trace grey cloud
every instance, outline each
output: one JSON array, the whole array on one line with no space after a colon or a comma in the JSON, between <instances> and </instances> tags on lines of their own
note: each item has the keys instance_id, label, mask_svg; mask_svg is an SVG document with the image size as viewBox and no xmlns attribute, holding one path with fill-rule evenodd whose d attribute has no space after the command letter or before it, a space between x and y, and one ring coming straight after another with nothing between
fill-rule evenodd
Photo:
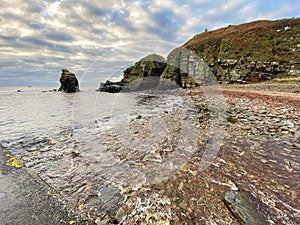
<instances>
[{"instance_id":1,"label":"grey cloud","mask_svg":"<svg viewBox=\"0 0 300 225\"><path fill-rule=\"evenodd\" d=\"M45 29L45 25L41 23L37 22L29 22L28 25L29 26L32 28L37 30L41 30Z\"/></svg>"},{"instance_id":2,"label":"grey cloud","mask_svg":"<svg viewBox=\"0 0 300 225\"><path fill-rule=\"evenodd\" d=\"M49 42L33 37L26 37L19 39L24 42L25 42L39 46L46 47L53 47L53 44Z\"/></svg>"},{"instance_id":3,"label":"grey cloud","mask_svg":"<svg viewBox=\"0 0 300 225\"><path fill-rule=\"evenodd\" d=\"M18 36L12 36L4 35L0 35L0 40L9 41L14 41L18 39Z\"/></svg>"},{"instance_id":4,"label":"grey cloud","mask_svg":"<svg viewBox=\"0 0 300 225\"><path fill-rule=\"evenodd\" d=\"M44 32L44 36L49 39L51 40L58 41L72 41L73 39L73 38L70 34L59 32L53 30L49 30L51 31Z\"/></svg>"}]
</instances>

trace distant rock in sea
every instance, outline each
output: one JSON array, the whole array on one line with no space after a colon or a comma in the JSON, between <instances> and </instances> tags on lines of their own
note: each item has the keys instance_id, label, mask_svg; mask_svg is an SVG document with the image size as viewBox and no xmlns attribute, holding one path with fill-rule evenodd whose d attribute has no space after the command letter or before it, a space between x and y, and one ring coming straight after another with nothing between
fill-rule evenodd
<instances>
[{"instance_id":1,"label":"distant rock in sea","mask_svg":"<svg viewBox=\"0 0 300 225\"><path fill-rule=\"evenodd\" d=\"M106 81L105 83L101 83L99 89L96 90L102 92L116 93L120 92L126 85L125 83L121 82L116 82Z\"/></svg>"},{"instance_id":2,"label":"distant rock in sea","mask_svg":"<svg viewBox=\"0 0 300 225\"><path fill-rule=\"evenodd\" d=\"M77 79L75 75L76 74L74 74L70 72L66 69L62 69L62 73L60 79L61 86L58 91L63 91L67 93L71 93L78 92L79 90L79 84Z\"/></svg>"}]
</instances>

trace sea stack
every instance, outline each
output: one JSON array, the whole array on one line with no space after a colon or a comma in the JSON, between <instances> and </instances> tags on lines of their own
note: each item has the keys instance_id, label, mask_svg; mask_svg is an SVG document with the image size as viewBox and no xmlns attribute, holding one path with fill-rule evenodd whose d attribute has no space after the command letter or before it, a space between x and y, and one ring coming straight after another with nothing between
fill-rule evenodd
<instances>
[{"instance_id":1,"label":"sea stack","mask_svg":"<svg viewBox=\"0 0 300 225\"><path fill-rule=\"evenodd\" d=\"M78 92L79 90L79 86L78 81L75 75L76 74L74 74L70 72L66 69L62 69L62 71L60 79L61 87L60 86L59 91L63 91L67 93L71 93Z\"/></svg>"}]
</instances>

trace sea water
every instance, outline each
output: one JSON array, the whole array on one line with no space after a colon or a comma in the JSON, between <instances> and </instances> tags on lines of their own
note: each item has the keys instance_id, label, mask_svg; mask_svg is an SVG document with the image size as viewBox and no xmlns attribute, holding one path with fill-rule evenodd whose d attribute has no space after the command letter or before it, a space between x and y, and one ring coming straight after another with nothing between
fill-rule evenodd
<instances>
[{"instance_id":1,"label":"sea water","mask_svg":"<svg viewBox=\"0 0 300 225\"><path fill-rule=\"evenodd\" d=\"M87 127L95 124L95 118L107 117L110 114L112 105L116 96L108 93L96 92L94 88L82 88L81 92L71 94L53 91L53 87L0 87L0 140L2 145L12 146L13 144L29 142L30 140L54 136L65 130L72 129L79 129L86 126ZM14 154L22 154L22 149L10 148Z\"/></svg>"},{"instance_id":2,"label":"sea water","mask_svg":"<svg viewBox=\"0 0 300 225\"><path fill-rule=\"evenodd\" d=\"M26 167L31 167L43 177L47 178L60 172L62 177L68 172L62 173L62 166L74 164L74 169L84 162L88 164L91 171L104 176L113 177L118 181L129 182L128 177L135 177L129 181L143 182L137 178L147 177L152 183L153 177L167 177L180 168L181 165L189 159L197 143L197 115L190 100L177 90L166 92L145 91L114 94L94 91L96 88L82 87L80 92L74 93L55 92L53 87L1 87L0 92L0 144L7 148L23 162ZM77 162L75 156L80 156L81 163ZM81 170L82 175L88 170Z\"/></svg>"}]
</instances>

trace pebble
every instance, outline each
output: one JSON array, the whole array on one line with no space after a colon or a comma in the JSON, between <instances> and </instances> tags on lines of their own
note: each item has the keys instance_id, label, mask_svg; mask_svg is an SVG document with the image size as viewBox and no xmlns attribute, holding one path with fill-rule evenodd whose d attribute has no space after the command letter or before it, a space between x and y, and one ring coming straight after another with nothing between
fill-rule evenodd
<instances>
[{"instance_id":1,"label":"pebble","mask_svg":"<svg viewBox=\"0 0 300 225\"><path fill-rule=\"evenodd\" d=\"M116 214L115 218L119 223L123 223L121 222L126 218L127 214L127 212L121 207Z\"/></svg>"},{"instance_id":2,"label":"pebble","mask_svg":"<svg viewBox=\"0 0 300 225\"><path fill-rule=\"evenodd\" d=\"M300 137L300 130L298 130L294 133L296 134L294 135L296 139L299 139Z\"/></svg>"},{"instance_id":3,"label":"pebble","mask_svg":"<svg viewBox=\"0 0 300 225\"><path fill-rule=\"evenodd\" d=\"M187 177L183 179L179 179L169 188L165 188L161 181L161 188L164 193L168 191L174 201L160 202L167 196L161 195L143 199L136 196L134 204L130 205L129 200L125 201L128 205L124 206L118 204L125 199L131 199L125 194L132 193L143 193L147 196L152 196L153 189L141 190L140 186L131 188L125 193L119 193L119 189L114 186L103 185L102 176L106 177L109 171L112 175L125 173L113 165L109 165L105 171L97 170L102 155L97 152L97 145L90 145L90 149L81 149L82 146L75 146L75 142L68 137L64 139L48 139L47 147L36 144L28 148L23 159L32 169L43 177L47 177L49 184L59 189L63 189L66 185L83 184L91 179L91 185L80 192L63 192L71 200L77 197L74 193L86 199L95 197L99 201L91 201L89 206L98 207L100 199L117 222L127 224L151 224L151 218L158 218L162 223L167 220L159 216L164 213L176 224L181 224L182 216L187 220L190 215L198 220L202 217L209 218L209 213L219 216L220 221L230 220L225 224L235 224L228 215L229 211L220 202L220 194L224 190L221 185L213 185L205 181L208 175L215 178L220 184L225 183L225 188L230 188L227 181L220 181L225 177L230 177L235 186L234 191L240 190L240 187L252 190L257 199L262 198L262 202L272 201L273 199L265 199L261 192L267 196L284 196L287 189L281 190L275 186L278 182L277 178L283 179L287 177L281 168L288 167L291 175L300 169L300 165L297 161L297 151L300 145L296 139L300 139L299 120L292 114L282 115L282 111L293 112L287 106L281 107L276 107L267 102L261 102L257 99L251 100L240 98L233 99L229 98L228 102L234 102L229 107L225 116L226 122L224 145L231 149L227 152L220 151L216 159L220 164L215 163L204 172L192 169L188 163L184 163L177 172L178 177ZM123 155L121 145L112 132L99 133L101 144L105 144L107 151L120 157L120 162L128 160L136 162L135 166L144 167L146 163L156 165L158 171L166 154L172 154L176 149L166 147L157 152L150 150L145 151L144 162L133 161L139 160L138 156L133 157L137 150L129 151ZM196 125L200 133L199 143L206 143L210 139L208 134L210 114L205 112L205 105L202 100L198 99L201 110L201 122ZM137 113L133 118L131 131L136 132L136 136L144 134L148 132L136 123L146 123L148 115ZM262 208L270 211L278 218L282 215L288 215L292 212L283 205L278 204L279 208L274 208L262 204ZM181 121L175 121L173 132L182 131L180 122L187 123L190 117L182 115L187 120ZM102 225L111 224L111 218L101 216L102 220L96 218L96 225ZM189 195L198 199L202 198L201 207L192 205ZM160 111L163 116L171 116L173 111L164 108ZM82 204L81 209L88 213L90 212L86 205ZM273 186L269 183L269 174L274 179ZM217 196L218 200L211 204L210 200ZM174 214L173 209L181 210L178 214ZM294 192L287 193L294 198L296 196ZM191 224L195 221L184 221L185 224ZM275 224L283 224L280 219ZM214 203L219 209L212 208ZM282 158L287 159L283 165ZM201 180L203 183L203 189L201 189ZM136 214L132 217L134 208ZM169 140L176 140L170 136ZM201 216L194 216L200 212ZM288 199L283 199L289 204ZM165 172L161 168L159 172ZM139 212L138 206L142 206ZM90 216L95 218L94 213ZM100 195L94 197L95 193ZM201 209L207 207L206 211ZM140 221L135 223L139 217ZM259 167L263 167L263 172ZM263 175L259 176L260 171ZM171 178L172 174L167 177Z\"/></svg>"}]
</instances>

